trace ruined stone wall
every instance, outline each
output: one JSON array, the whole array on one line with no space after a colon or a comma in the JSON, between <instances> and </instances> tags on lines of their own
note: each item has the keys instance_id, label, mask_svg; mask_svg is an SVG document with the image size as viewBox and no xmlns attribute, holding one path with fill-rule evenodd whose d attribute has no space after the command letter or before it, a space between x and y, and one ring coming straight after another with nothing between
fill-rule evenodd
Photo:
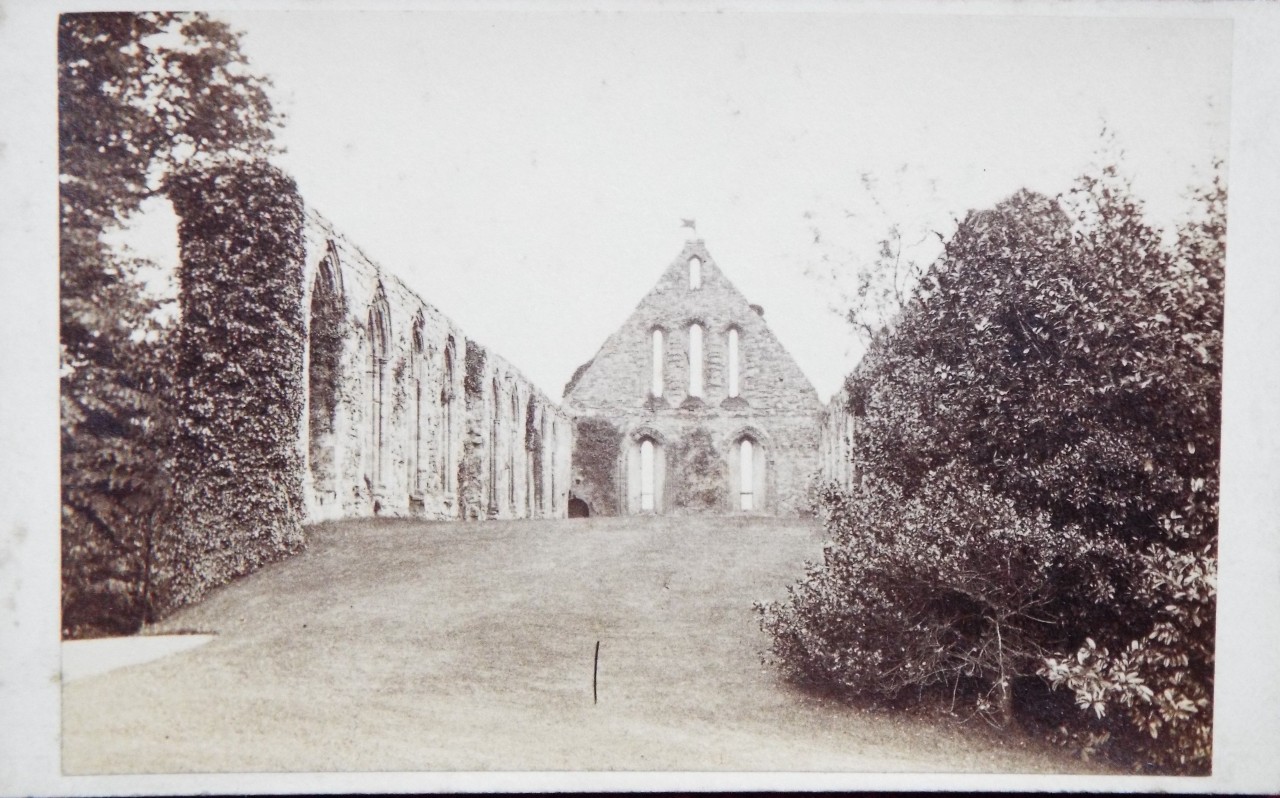
<instances>
[{"instance_id":1,"label":"ruined stone wall","mask_svg":"<svg viewBox=\"0 0 1280 798\"><path fill-rule=\"evenodd\" d=\"M372 261L314 211L307 212L306 229L305 306L308 310L307 403L299 448L305 456L304 493L308 521L371 515L411 515L437 519L563 517L567 510L572 427L558 407L501 357L466 336L453 322ZM478 370L469 376L467 352Z\"/></svg>"},{"instance_id":2,"label":"ruined stone wall","mask_svg":"<svg viewBox=\"0 0 1280 798\"><path fill-rule=\"evenodd\" d=\"M689 242L624 324L608 338L591 362L580 368L566 388L564 408L572 417L609 419L619 430L618 466L610 471L575 455L574 496L588 503L593 514L647 512L640 484L640 448L647 438L656 448L657 473L653 512L665 513L700 512L741 512L740 441L749 439L755 448L752 513L793 514L808 511L807 491L819 468L819 429L823 410L814 389L764 321L763 309L748 302L721 271L700 240ZM690 395L691 372L700 366L690 355L690 327L695 323L702 329L701 396ZM738 395L730 390L729 333L733 330L738 342ZM654 330L661 330L661 391L654 392ZM710 441L711 456L698 458L690 451L690 435ZM689 259L700 259L700 285L691 288ZM615 507L604 506L601 496L616 497ZM612 478L616 485L600 484Z\"/></svg>"},{"instance_id":3,"label":"ruined stone wall","mask_svg":"<svg viewBox=\"0 0 1280 798\"><path fill-rule=\"evenodd\" d=\"M835 483L847 490L853 485L855 479L852 457L857 434L857 418L849 407L849 396L847 390L842 388L829 402L823 415L820 439L821 480L824 484Z\"/></svg>"}]
</instances>

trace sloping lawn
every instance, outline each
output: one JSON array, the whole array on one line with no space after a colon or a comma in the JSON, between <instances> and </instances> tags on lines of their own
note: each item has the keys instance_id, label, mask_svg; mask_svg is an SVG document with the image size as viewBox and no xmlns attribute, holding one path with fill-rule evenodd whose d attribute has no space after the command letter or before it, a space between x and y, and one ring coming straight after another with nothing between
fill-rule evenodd
<instances>
[{"instance_id":1,"label":"sloping lawn","mask_svg":"<svg viewBox=\"0 0 1280 798\"><path fill-rule=\"evenodd\" d=\"M762 519L676 519L648 518L455 524L396 521L348 522L314 527L307 552L223 588L152 630L214 632L216 639L200 648L67 684L63 687L63 766L66 773L381 770L806 770L1080 772L1094 769L1019 734L1001 737L976 720L967 724L860 710L792 688L759 661L768 641L756 625L752 601L779 597L821 551L821 531L811 522ZM592 698L593 652L599 640L598 705Z\"/></svg>"}]
</instances>

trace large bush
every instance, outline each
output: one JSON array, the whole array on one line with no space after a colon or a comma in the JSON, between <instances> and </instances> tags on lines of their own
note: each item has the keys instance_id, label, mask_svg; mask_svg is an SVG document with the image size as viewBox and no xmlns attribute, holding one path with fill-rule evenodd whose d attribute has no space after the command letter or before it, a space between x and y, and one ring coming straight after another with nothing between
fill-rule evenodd
<instances>
[{"instance_id":1,"label":"large bush","mask_svg":"<svg viewBox=\"0 0 1280 798\"><path fill-rule=\"evenodd\" d=\"M1009 721L1016 711L1014 696L1043 696L1045 682L1071 688L1087 709L1066 726L1110 738L1165 769L1205 769L1212 688L1213 599L1211 586L1217 527L1217 469L1225 191L1219 182L1199 193L1201 214L1168 246L1112 168L1057 200L1023 191L991 210L969 213L894 325L877 339L847 384L851 411L861 415L852 468L862 479L850 495L828 490L823 505L832 537L824 558L784 602L764 609L764 625L775 636L775 654L790 673L878 696L936 684L975 690L979 708ZM1181 627L1172 617L1194 618L1198 626ZM1095 673L1062 664L1093 662ZM1088 716L1101 731L1084 729Z\"/></svg>"}]
</instances>

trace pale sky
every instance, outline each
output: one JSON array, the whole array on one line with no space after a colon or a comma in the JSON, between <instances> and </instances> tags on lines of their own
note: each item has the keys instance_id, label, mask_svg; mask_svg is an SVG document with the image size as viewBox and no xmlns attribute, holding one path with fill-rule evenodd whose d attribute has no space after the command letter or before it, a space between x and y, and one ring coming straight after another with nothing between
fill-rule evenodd
<instances>
[{"instance_id":1,"label":"pale sky","mask_svg":"<svg viewBox=\"0 0 1280 798\"><path fill-rule=\"evenodd\" d=\"M950 218L992 204L1022 187L1058 194L1096 160L1103 123L1113 131L1136 189L1162 224L1183 214L1185 189L1227 150L1232 27L1228 21L1196 20L907 16L820 12L649 11L245 12L215 14L245 32L244 47L255 69L273 78L275 104L288 115L280 164L297 179L304 198L379 263L558 399L567 379L625 319L690 237L679 221L692 217L713 258L750 301L765 306L766 320L826 400L861 354L856 337L832 311L833 286L807 272L874 256L876 241L894 221L908 231L950 230ZM938 249L935 238L917 253L927 261ZM873 178L878 209L860 177Z\"/></svg>"}]
</instances>

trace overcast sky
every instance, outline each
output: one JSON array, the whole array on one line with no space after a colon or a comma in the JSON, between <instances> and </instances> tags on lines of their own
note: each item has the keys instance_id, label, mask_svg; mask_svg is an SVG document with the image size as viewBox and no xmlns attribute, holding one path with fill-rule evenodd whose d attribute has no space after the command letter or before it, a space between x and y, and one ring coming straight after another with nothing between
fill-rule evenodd
<instances>
[{"instance_id":1,"label":"overcast sky","mask_svg":"<svg viewBox=\"0 0 1280 798\"><path fill-rule=\"evenodd\" d=\"M693 218L714 259L751 302L764 305L767 321L826 400L861 353L853 333L832 311L834 287L810 272L874 256L876 240L896 221L908 232L949 231L949 220L1025 187L1056 194L1097 159L1103 124L1113 130L1136 189L1162 224L1183 213L1186 190L1228 146L1231 23L1207 20L904 16L767 12L243 12L216 14L245 33L243 44L254 68L275 80L275 104L288 115L280 164L296 178L305 198L374 259L557 398L571 375L623 321L690 236L680 219ZM933 237L916 254L928 260L938 247Z\"/></svg>"}]
</instances>

